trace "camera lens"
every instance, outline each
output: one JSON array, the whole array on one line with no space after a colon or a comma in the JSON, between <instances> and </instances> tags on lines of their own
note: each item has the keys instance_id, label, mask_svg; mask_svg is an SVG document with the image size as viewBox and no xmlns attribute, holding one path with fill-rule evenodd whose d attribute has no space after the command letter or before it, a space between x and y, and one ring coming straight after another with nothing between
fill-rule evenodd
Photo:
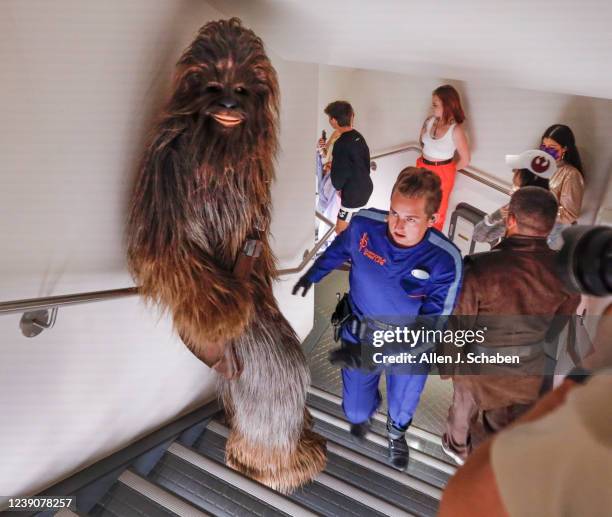
<instances>
[{"instance_id":1,"label":"camera lens","mask_svg":"<svg viewBox=\"0 0 612 517\"><path fill-rule=\"evenodd\" d=\"M564 244L558 255L559 274L568 288L572 290L595 296L604 296L612 293L612 228L604 226L573 226L563 231Z\"/></svg>"}]
</instances>

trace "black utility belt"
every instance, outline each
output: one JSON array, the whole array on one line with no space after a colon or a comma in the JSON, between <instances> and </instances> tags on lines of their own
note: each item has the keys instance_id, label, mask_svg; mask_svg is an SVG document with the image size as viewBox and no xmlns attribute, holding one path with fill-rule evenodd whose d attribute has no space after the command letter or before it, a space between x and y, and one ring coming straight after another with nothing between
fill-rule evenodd
<instances>
[{"instance_id":1,"label":"black utility belt","mask_svg":"<svg viewBox=\"0 0 612 517\"><path fill-rule=\"evenodd\" d=\"M348 322L350 332L362 342L375 331L395 331L399 326L391 325L376 320L368 319L361 319L354 315L352 319Z\"/></svg>"},{"instance_id":2,"label":"black utility belt","mask_svg":"<svg viewBox=\"0 0 612 517\"><path fill-rule=\"evenodd\" d=\"M428 165L437 166L445 165L449 164L453 162L453 158L450 158L446 160L438 161L432 161L427 159L423 157L421 157L421 158L423 162L424 163Z\"/></svg>"},{"instance_id":3,"label":"black utility belt","mask_svg":"<svg viewBox=\"0 0 612 517\"><path fill-rule=\"evenodd\" d=\"M345 293L340 299L331 318L331 322L334 328L334 341L339 342L341 330L344 325L347 325L351 333L361 341L367 337L369 333L378 330L387 331L389 330L394 331L399 327L396 325L389 324L370 318L361 318L356 315L349 300L348 293Z\"/></svg>"}]
</instances>

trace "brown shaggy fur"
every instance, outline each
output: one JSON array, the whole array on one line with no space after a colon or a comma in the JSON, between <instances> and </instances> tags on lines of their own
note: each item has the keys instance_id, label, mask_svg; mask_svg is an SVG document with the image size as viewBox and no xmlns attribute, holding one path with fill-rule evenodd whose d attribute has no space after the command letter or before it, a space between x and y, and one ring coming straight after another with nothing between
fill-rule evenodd
<instances>
[{"instance_id":1,"label":"brown shaggy fur","mask_svg":"<svg viewBox=\"0 0 612 517\"><path fill-rule=\"evenodd\" d=\"M277 149L278 89L276 74L264 50L262 41L236 19L207 23L178 62L174 91L147 148L133 196L128 227L128 264L145 297L171 312L177 333L195 354L211 366L231 341L244 370L237 380L220 379L220 393L229 412L232 430L227 445L227 463L261 482L286 492L312 479L325 465L325 445L323 439L314 434L304 418L309 372L297 337L279 310L272 293L275 265L268 241L274 157ZM245 240L254 234L261 229L263 249L248 280L237 279L231 272Z\"/></svg>"},{"instance_id":2,"label":"brown shaggy fur","mask_svg":"<svg viewBox=\"0 0 612 517\"><path fill-rule=\"evenodd\" d=\"M244 473L250 477L269 486L274 489L284 493L290 492L295 487L306 483L312 480L311 473L318 470L326 462L324 440L310 429L304 428L295 453L287 455L285 450L281 448L271 451L269 447L263 446L259 448L244 443L245 437L235 432L230 433L226 445L228 465ZM261 461L263 457L268 458L266 462Z\"/></svg>"}]
</instances>

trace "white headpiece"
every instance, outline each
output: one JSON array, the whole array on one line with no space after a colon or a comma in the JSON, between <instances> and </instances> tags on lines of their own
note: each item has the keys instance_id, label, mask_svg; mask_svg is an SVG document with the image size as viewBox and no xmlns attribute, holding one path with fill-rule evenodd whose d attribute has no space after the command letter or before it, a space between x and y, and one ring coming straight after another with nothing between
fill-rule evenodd
<instances>
[{"instance_id":1,"label":"white headpiece","mask_svg":"<svg viewBox=\"0 0 612 517\"><path fill-rule=\"evenodd\" d=\"M517 155L506 155L505 160L507 165L514 169L527 169L538 176L546 179L550 179L557 169L556 163L553 157L544 151L538 150L529 150Z\"/></svg>"}]
</instances>

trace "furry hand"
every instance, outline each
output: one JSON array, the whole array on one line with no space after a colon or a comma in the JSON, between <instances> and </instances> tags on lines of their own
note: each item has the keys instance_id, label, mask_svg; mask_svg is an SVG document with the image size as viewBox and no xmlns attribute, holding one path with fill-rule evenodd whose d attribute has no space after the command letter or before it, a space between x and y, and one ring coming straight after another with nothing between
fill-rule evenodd
<instances>
[{"instance_id":1,"label":"furry hand","mask_svg":"<svg viewBox=\"0 0 612 517\"><path fill-rule=\"evenodd\" d=\"M294 296L298 293L300 288L304 289L303 290L302 293L302 297L304 297L307 293L311 287L313 283L307 279L305 275L298 280L298 281L293 288L292 293Z\"/></svg>"}]
</instances>

